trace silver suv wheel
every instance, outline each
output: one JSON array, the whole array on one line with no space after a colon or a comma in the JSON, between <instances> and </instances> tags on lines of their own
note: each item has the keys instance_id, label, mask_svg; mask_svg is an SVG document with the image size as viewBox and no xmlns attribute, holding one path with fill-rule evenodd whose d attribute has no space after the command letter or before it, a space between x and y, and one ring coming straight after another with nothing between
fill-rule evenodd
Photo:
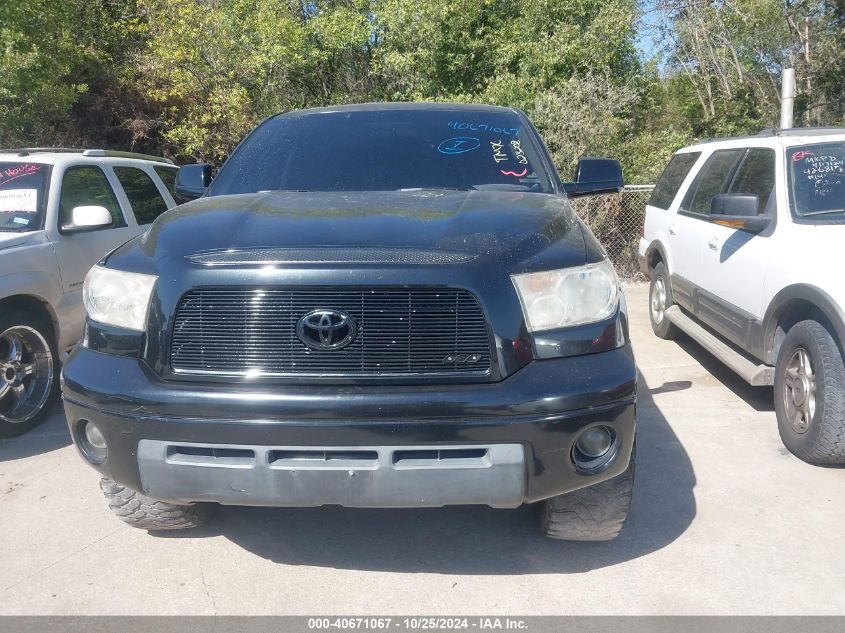
<instances>
[{"instance_id":1,"label":"silver suv wheel","mask_svg":"<svg viewBox=\"0 0 845 633\"><path fill-rule=\"evenodd\" d=\"M54 360L49 344L41 333L29 326L17 325L8 328L0 334L0 421L15 424L27 422L40 412L51 395L54 377Z\"/></svg>"},{"instance_id":2,"label":"silver suv wheel","mask_svg":"<svg viewBox=\"0 0 845 633\"><path fill-rule=\"evenodd\" d=\"M649 294L649 316L653 332L661 339L673 339L676 334L676 328L667 317L666 312L673 304L673 297L667 269L662 261L656 264L651 273L651 284Z\"/></svg>"},{"instance_id":3,"label":"silver suv wheel","mask_svg":"<svg viewBox=\"0 0 845 633\"><path fill-rule=\"evenodd\" d=\"M652 316L655 324L661 324L665 315L667 297L665 283L662 277L655 279L651 289L650 304Z\"/></svg>"},{"instance_id":4,"label":"silver suv wheel","mask_svg":"<svg viewBox=\"0 0 845 633\"><path fill-rule=\"evenodd\" d=\"M805 349L798 347L792 354L784 370L783 391L784 404L787 420L797 434L806 433L814 417L816 408L816 380L809 353Z\"/></svg>"}]
</instances>

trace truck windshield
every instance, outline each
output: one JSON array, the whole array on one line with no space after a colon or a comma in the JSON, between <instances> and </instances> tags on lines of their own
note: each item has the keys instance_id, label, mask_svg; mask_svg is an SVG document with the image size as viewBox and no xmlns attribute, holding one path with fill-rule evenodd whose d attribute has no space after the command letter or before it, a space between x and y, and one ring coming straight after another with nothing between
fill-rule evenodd
<instances>
[{"instance_id":1,"label":"truck windshield","mask_svg":"<svg viewBox=\"0 0 845 633\"><path fill-rule=\"evenodd\" d=\"M792 147L787 150L787 159L789 166L789 174L790 202L793 214L799 218L810 218L840 220L845 219L845 142L834 142Z\"/></svg>"},{"instance_id":2,"label":"truck windshield","mask_svg":"<svg viewBox=\"0 0 845 633\"><path fill-rule=\"evenodd\" d=\"M0 232L37 230L41 228L48 170L49 165L21 162L0 162Z\"/></svg>"},{"instance_id":3,"label":"truck windshield","mask_svg":"<svg viewBox=\"0 0 845 633\"><path fill-rule=\"evenodd\" d=\"M211 185L209 196L277 190L310 191L384 191L426 189L485 189L536 192L552 192L551 179L532 134L518 114L509 111L454 109L376 109L306 112L275 117L263 123L238 148Z\"/></svg>"}]
</instances>

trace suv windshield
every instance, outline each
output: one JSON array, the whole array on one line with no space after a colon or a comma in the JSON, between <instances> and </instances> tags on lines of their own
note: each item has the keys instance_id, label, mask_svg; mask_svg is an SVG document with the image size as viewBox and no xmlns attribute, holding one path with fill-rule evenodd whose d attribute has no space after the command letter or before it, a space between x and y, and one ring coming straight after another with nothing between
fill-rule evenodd
<instances>
[{"instance_id":1,"label":"suv windshield","mask_svg":"<svg viewBox=\"0 0 845 633\"><path fill-rule=\"evenodd\" d=\"M0 162L0 231L29 231L41 228L47 178L48 165L22 162Z\"/></svg>"},{"instance_id":2,"label":"suv windshield","mask_svg":"<svg viewBox=\"0 0 845 633\"><path fill-rule=\"evenodd\" d=\"M787 150L787 159L789 166L790 203L794 216L801 218L827 218L840 220L845 219L845 141L792 147Z\"/></svg>"},{"instance_id":3,"label":"suv windshield","mask_svg":"<svg viewBox=\"0 0 845 633\"><path fill-rule=\"evenodd\" d=\"M301 113L275 117L262 124L237 149L212 184L209 196L276 190L313 191L387 191L409 189L495 189L538 192L552 192L549 173L524 119L514 112L459 109L390 109Z\"/></svg>"}]
</instances>

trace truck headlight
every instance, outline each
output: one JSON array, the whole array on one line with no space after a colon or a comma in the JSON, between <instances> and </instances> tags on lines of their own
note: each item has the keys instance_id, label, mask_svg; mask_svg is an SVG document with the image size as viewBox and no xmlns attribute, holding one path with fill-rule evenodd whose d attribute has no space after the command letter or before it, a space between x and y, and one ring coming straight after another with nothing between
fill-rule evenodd
<instances>
[{"instance_id":1,"label":"truck headlight","mask_svg":"<svg viewBox=\"0 0 845 633\"><path fill-rule=\"evenodd\" d=\"M520 274L512 277L521 300L529 331L534 332L597 322L609 317L616 311L619 301L619 282L612 265L608 260L577 267L534 273Z\"/></svg>"},{"instance_id":2,"label":"truck headlight","mask_svg":"<svg viewBox=\"0 0 845 633\"><path fill-rule=\"evenodd\" d=\"M113 270L97 265L90 270L84 282L83 293L84 304L90 319L106 324L138 331L145 331L147 313L152 292L157 276Z\"/></svg>"}]
</instances>

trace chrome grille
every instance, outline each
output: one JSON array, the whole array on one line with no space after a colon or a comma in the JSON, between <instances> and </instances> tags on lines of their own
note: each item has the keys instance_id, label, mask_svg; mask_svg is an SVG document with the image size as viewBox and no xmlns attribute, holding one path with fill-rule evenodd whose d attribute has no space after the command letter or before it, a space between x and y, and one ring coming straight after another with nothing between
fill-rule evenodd
<instances>
[{"instance_id":1,"label":"chrome grille","mask_svg":"<svg viewBox=\"0 0 845 633\"><path fill-rule=\"evenodd\" d=\"M338 376L470 375L487 374L491 370L490 344L485 317L475 297L466 290L425 288L362 290L235 288L204 288L191 291L182 298L175 316L171 345L171 365L174 372L237 375L293 376L300 375ZM315 350L305 346L297 337L296 328L299 318L316 309L340 310L351 316L357 323L357 336L349 346L338 350Z\"/></svg>"}]
</instances>

